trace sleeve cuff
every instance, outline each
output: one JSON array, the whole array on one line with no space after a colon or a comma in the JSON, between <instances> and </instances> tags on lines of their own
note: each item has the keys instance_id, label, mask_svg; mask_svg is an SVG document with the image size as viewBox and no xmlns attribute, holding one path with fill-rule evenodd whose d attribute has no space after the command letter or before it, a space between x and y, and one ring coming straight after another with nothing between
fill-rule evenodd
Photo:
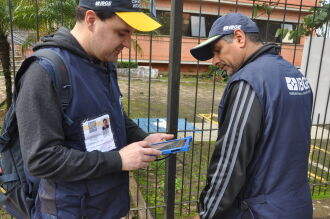
<instances>
[{"instance_id":1,"label":"sleeve cuff","mask_svg":"<svg viewBox=\"0 0 330 219\"><path fill-rule=\"evenodd\" d=\"M115 172L122 171L122 161L121 157L119 153L119 151L109 151L111 152L106 152L107 154L107 159L111 160L113 162L109 162L110 166L109 164L108 168L111 168L112 171L110 172Z\"/></svg>"}]
</instances>

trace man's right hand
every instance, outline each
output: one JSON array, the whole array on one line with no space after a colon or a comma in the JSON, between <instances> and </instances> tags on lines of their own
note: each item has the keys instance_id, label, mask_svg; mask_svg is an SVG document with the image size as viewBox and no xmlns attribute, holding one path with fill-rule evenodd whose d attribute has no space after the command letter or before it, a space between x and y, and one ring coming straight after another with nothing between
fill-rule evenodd
<instances>
[{"instance_id":1,"label":"man's right hand","mask_svg":"<svg viewBox=\"0 0 330 219\"><path fill-rule=\"evenodd\" d=\"M149 166L150 162L154 161L161 153L160 151L149 147L149 146L148 142L144 141L139 141L141 142L136 142L126 146L119 151L122 161L122 170L125 171L134 170L142 168Z\"/></svg>"}]
</instances>

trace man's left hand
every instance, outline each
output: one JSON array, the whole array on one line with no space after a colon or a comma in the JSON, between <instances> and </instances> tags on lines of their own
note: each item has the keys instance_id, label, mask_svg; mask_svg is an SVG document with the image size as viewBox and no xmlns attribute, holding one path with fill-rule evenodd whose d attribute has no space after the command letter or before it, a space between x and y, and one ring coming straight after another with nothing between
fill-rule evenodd
<instances>
[{"instance_id":1,"label":"man's left hand","mask_svg":"<svg viewBox=\"0 0 330 219\"><path fill-rule=\"evenodd\" d=\"M148 136L143 140L146 141L150 144L157 143L167 140L170 140L174 138L174 135L172 134L157 133L153 133L155 134L152 134Z\"/></svg>"}]
</instances>

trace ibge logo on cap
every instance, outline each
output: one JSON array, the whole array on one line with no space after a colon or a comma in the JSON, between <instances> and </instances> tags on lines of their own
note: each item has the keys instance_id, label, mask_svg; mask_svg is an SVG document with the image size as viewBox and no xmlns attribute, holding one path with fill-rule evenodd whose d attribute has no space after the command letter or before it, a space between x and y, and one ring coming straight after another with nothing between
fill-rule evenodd
<instances>
[{"instance_id":1,"label":"ibge logo on cap","mask_svg":"<svg viewBox=\"0 0 330 219\"><path fill-rule=\"evenodd\" d=\"M112 5L112 1L96 1L95 4L95 6L99 7L100 6L105 6L110 7Z\"/></svg>"},{"instance_id":2,"label":"ibge logo on cap","mask_svg":"<svg viewBox=\"0 0 330 219\"><path fill-rule=\"evenodd\" d=\"M135 8L140 8L140 0L132 0L132 7Z\"/></svg>"},{"instance_id":3,"label":"ibge logo on cap","mask_svg":"<svg viewBox=\"0 0 330 219\"><path fill-rule=\"evenodd\" d=\"M100 7L104 6L106 7L110 7L112 5L112 1L96 1L95 4L95 6ZM132 7L135 8L140 8L140 0L131 0L132 4Z\"/></svg>"},{"instance_id":4,"label":"ibge logo on cap","mask_svg":"<svg viewBox=\"0 0 330 219\"><path fill-rule=\"evenodd\" d=\"M223 31L227 31L241 29L241 25L228 25L230 26L225 26L223 27Z\"/></svg>"}]
</instances>

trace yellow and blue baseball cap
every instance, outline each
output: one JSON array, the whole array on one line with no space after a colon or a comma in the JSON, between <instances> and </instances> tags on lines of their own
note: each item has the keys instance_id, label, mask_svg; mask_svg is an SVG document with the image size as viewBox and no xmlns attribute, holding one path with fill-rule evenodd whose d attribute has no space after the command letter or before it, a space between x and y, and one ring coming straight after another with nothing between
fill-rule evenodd
<instances>
[{"instance_id":1,"label":"yellow and blue baseball cap","mask_svg":"<svg viewBox=\"0 0 330 219\"><path fill-rule=\"evenodd\" d=\"M115 13L118 16L131 27L139 31L147 32L155 30L161 26L157 21L141 11L140 0L110 0L106 1L102 0L79 0L79 6L96 11L111 12Z\"/></svg>"},{"instance_id":2,"label":"yellow and blue baseball cap","mask_svg":"<svg viewBox=\"0 0 330 219\"><path fill-rule=\"evenodd\" d=\"M255 33L259 33L259 30L255 22L246 16L240 13L231 13L223 16L217 19L213 24L209 33L208 39L190 50L192 56L198 60L203 61L210 60L213 56L212 45L224 36L227 35L232 34L235 30L240 29L245 32Z\"/></svg>"}]
</instances>

